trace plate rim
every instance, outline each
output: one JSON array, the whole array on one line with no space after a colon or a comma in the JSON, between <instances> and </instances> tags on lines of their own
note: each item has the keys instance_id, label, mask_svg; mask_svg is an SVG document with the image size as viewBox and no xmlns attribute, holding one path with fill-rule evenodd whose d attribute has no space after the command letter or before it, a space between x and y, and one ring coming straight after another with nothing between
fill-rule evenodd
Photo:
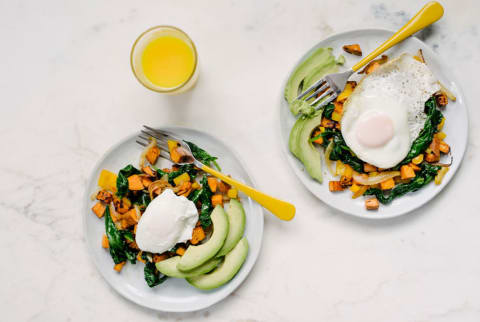
<instances>
[{"instance_id":1,"label":"plate rim","mask_svg":"<svg viewBox=\"0 0 480 322\"><path fill-rule=\"evenodd\" d=\"M88 255L93 262L96 269L100 274L105 283L113 289L125 299L145 308L151 309L155 311L163 312L182 313L198 311L209 307L220 302L232 294L247 278L253 269L261 252L263 243L264 225L264 212L262 207L248 196L245 199L250 201L261 217L260 221L260 231L258 251L255 253L249 252L253 258L251 266L246 268L247 270L245 275L229 292L210 302L196 306L189 305L186 309L181 308L173 308L173 309L162 307L161 308L150 305L129 296L128 292L114 283L112 283L106 273L101 268L97 258L93 254L92 246L87 237L87 220L90 209L87 200L89 200L92 193L88 188L91 183L95 181L96 171L109 155L123 144L136 137L141 132L137 131L133 131L110 146L97 160L92 167L85 185L85 190L82 197L82 217L83 235L85 239L84 242ZM245 171L245 181L250 181L252 187L256 187L258 183L251 177L251 172L242 158L236 151L222 140L205 131L190 127L170 125L156 126L155 128L173 130L182 130L199 132L218 141L226 147L233 157Z\"/></svg>"},{"instance_id":2,"label":"plate rim","mask_svg":"<svg viewBox=\"0 0 480 322\"><path fill-rule=\"evenodd\" d=\"M448 185L462 165L468 145L469 139L469 134L468 109L463 90L456 74L452 70L446 69L449 76L449 82L454 83L457 100L464 105L466 119L465 126L465 142L458 161L458 166L449 171L450 175L444 178L441 185L438 187L434 194L423 199L410 209L391 214L385 215L375 211L371 214L361 214L349 211L339 207L332 203L319 197L310 187L306 182L309 177L305 178L296 172L302 170L297 168L294 162L299 162L291 154L288 148L288 139L285 143L281 124L282 114L282 109L284 104L284 90L289 77L296 66L297 66L316 48L322 43L328 42L345 35L353 33L364 33L381 32L393 34L397 32L386 28L362 28L360 29L353 29L341 31L330 35L322 39L306 50L301 55L287 72L281 87L280 94L280 99L278 102L279 108L276 114L278 118L277 128L282 138L282 150L289 165L297 178L302 184L313 196L332 209L334 209L344 214L364 219L382 220L394 218L409 214L422 207L435 198ZM441 66L448 66L442 57L435 52L423 41L414 35L407 38L412 38L417 41L429 50Z\"/></svg>"}]
</instances>

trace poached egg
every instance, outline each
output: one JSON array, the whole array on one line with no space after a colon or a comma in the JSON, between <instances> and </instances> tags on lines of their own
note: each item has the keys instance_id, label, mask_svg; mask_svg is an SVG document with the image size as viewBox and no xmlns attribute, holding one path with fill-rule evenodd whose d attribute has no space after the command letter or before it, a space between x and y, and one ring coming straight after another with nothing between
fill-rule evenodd
<instances>
[{"instance_id":1,"label":"poached egg","mask_svg":"<svg viewBox=\"0 0 480 322\"><path fill-rule=\"evenodd\" d=\"M146 251L154 253L162 253L169 250L178 243L187 241L192 238L193 230L198 220L198 214L197 209L194 203L183 196L176 196L171 189L166 189L164 192L152 200L141 217L138 223L135 239L138 246L142 251Z\"/></svg>"},{"instance_id":2,"label":"poached egg","mask_svg":"<svg viewBox=\"0 0 480 322\"><path fill-rule=\"evenodd\" d=\"M402 54L401 56L382 65L370 74L363 78L344 104L344 112L341 122L341 131L347 145L360 159L380 168L390 168L396 166L405 158L424 125L426 118L424 111L424 104L434 93L440 89L437 80L429 69L427 65L418 61L408 54Z\"/></svg>"}]
</instances>

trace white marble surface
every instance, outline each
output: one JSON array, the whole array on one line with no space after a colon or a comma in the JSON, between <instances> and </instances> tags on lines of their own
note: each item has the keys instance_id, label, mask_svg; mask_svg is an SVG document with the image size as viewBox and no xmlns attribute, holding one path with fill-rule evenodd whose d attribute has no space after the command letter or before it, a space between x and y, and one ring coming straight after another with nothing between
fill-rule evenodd
<instances>
[{"instance_id":1,"label":"white marble surface","mask_svg":"<svg viewBox=\"0 0 480 322\"><path fill-rule=\"evenodd\" d=\"M435 200L411 215L388 221L359 220L333 211L311 195L291 172L281 150L278 131L277 98L286 72L299 57L317 41L335 32L368 27L398 29L421 5L419 1L318 1L91 1L4 1L0 2L2 51L0 140L1 156L0 209L4 224L0 226L1 263L0 302L2 321L391 321L480 321L480 232L479 164L480 114L477 106L480 40L477 24L480 5L476 0L443 0L446 10L444 18L422 36L444 59L448 59L460 80L470 109L470 142L463 165L452 182ZM162 125L173 124L194 127L224 137L243 155L261 189L294 202L298 210L295 220L286 224L266 213L264 241L261 256L246 282L230 297L209 309L189 314L169 314L143 309L120 297L101 278L86 250L82 228L81 199L89 172L96 160L109 146L145 123ZM181 27L191 35L198 47L201 69L199 83L191 92L175 97L162 96L144 89L133 77L129 64L129 50L136 36L149 27L158 24L171 24Z\"/></svg>"}]
</instances>

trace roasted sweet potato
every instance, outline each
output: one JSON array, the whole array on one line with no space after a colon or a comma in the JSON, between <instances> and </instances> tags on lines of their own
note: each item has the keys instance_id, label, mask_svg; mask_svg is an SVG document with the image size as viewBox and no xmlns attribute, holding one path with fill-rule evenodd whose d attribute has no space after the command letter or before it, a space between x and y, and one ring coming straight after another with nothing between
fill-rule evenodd
<instances>
[{"instance_id":1,"label":"roasted sweet potato","mask_svg":"<svg viewBox=\"0 0 480 322\"><path fill-rule=\"evenodd\" d=\"M439 146L439 151L445 154L448 154L450 151L450 146L446 143L444 141L440 141Z\"/></svg>"},{"instance_id":2,"label":"roasted sweet potato","mask_svg":"<svg viewBox=\"0 0 480 322\"><path fill-rule=\"evenodd\" d=\"M153 257L153 262L156 263L157 263L166 259L170 257L168 255L164 253L165 254L155 254Z\"/></svg>"},{"instance_id":3,"label":"roasted sweet potato","mask_svg":"<svg viewBox=\"0 0 480 322\"><path fill-rule=\"evenodd\" d=\"M109 247L109 244L108 237L104 234L102 237L102 247L106 249L110 248Z\"/></svg>"},{"instance_id":4,"label":"roasted sweet potato","mask_svg":"<svg viewBox=\"0 0 480 322\"><path fill-rule=\"evenodd\" d=\"M145 177L141 177L141 181L143 186L146 188L148 188L148 187L152 182L153 181L149 178L144 176Z\"/></svg>"},{"instance_id":5,"label":"roasted sweet potato","mask_svg":"<svg viewBox=\"0 0 480 322\"><path fill-rule=\"evenodd\" d=\"M222 181L219 181L218 185L218 189L222 194L226 194L231 187L230 185Z\"/></svg>"},{"instance_id":6,"label":"roasted sweet potato","mask_svg":"<svg viewBox=\"0 0 480 322\"><path fill-rule=\"evenodd\" d=\"M193 229L192 238L190 241L191 244L196 245L206 237L205 233L202 227L203 226L198 226Z\"/></svg>"},{"instance_id":7,"label":"roasted sweet potato","mask_svg":"<svg viewBox=\"0 0 480 322\"><path fill-rule=\"evenodd\" d=\"M139 175L135 174L129 177L128 178L128 189L134 191L139 190L143 190L144 186L143 186L141 177Z\"/></svg>"},{"instance_id":8,"label":"roasted sweet potato","mask_svg":"<svg viewBox=\"0 0 480 322\"><path fill-rule=\"evenodd\" d=\"M113 200L113 194L105 190L101 190L97 193L96 198L98 200L103 201L103 202L108 204L109 203Z\"/></svg>"},{"instance_id":9,"label":"roasted sweet potato","mask_svg":"<svg viewBox=\"0 0 480 322\"><path fill-rule=\"evenodd\" d=\"M183 256L186 250L184 247L178 247L175 252L177 255L182 256Z\"/></svg>"},{"instance_id":10,"label":"roasted sweet potato","mask_svg":"<svg viewBox=\"0 0 480 322\"><path fill-rule=\"evenodd\" d=\"M211 197L212 206L214 207L218 205L223 205L223 196L219 194L216 194Z\"/></svg>"},{"instance_id":11,"label":"roasted sweet potato","mask_svg":"<svg viewBox=\"0 0 480 322\"><path fill-rule=\"evenodd\" d=\"M152 168L148 166L146 166L142 168L142 172L143 172L149 176L154 177L155 177L155 174Z\"/></svg>"},{"instance_id":12,"label":"roasted sweet potato","mask_svg":"<svg viewBox=\"0 0 480 322\"><path fill-rule=\"evenodd\" d=\"M344 190L344 188L341 183L341 181L330 181L329 184L329 189L331 192L342 191Z\"/></svg>"},{"instance_id":13,"label":"roasted sweet potato","mask_svg":"<svg viewBox=\"0 0 480 322\"><path fill-rule=\"evenodd\" d=\"M214 177L208 177L207 179L208 185L211 191L214 193L216 192L218 184L218 180Z\"/></svg>"},{"instance_id":14,"label":"roasted sweet potato","mask_svg":"<svg viewBox=\"0 0 480 322\"><path fill-rule=\"evenodd\" d=\"M375 197L371 198L370 198L366 200L365 201L365 205L367 210L377 210L379 207L379 202L377 198Z\"/></svg>"},{"instance_id":15,"label":"roasted sweet potato","mask_svg":"<svg viewBox=\"0 0 480 322\"><path fill-rule=\"evenodd\" d=\"M367 74L367 75L371 73L381 65L388 61L388 56L386 55L382 55L381 57L372 61L365 66L359 73L359 74L363 74L363 73Z\"/></svg>"},{"instance_id":16,"label":"roasted sweet potato","mask_svg":"<svg viewBox=\"0 0 480 322\"><path fill-rule=\"evenodd\" d=\"M425 153L425 157L424 158L427 162L431 163L438 162L440 158L439 159L439 155L438 158L434 153L430 152L431 153L426 152L428 153Z\"/></svg>"},{"instance_id":17,"label":"roasted sweet potato","mask_svg":"<svg viewBox=\"0 0 480 322\"><path fill-rule=\"evenodd\" d=\"M404 179L410 179L415 177L415 173L413 168L409 165L403 165L400 170L401 172L401 178Z\"/></svg>"},{"instance_id":18,"label":"roasted sweet potato","mask_svg":"<svg viewBox=\"0 0 480 322\"><path fill-rule=\"evenodd\" d=\"M349 177L348 177L344 175L342 175L340 181L341 186L343 187L347 187L352 185L353 184L353 180L351 176Z\"/></svg>"},{"instance_id":19,"label":"roasted sweet potato","mask_svg":"<svg viewBox=\"0 0 480 322\"><path fill-rule=\"evenodd\" d=\"M434 137L430 145L429 144L429 148L435 156L436 157L439 159L440 157L440 140L437 138L439 137Z\"/></svg>"},{"instance_id":20,"label":"roasted sweet potato","mask_svg":"<svg viewBox=\"0 0 480 322\"><path fill-rule=\"evenodd\" d=\"M156 163L160 154L160 150L158 146L155 145L148 150L145 156L149 163L153 165Z\"/></svg>"},{"instance_id":21,"label":"roasted sweet potato","mask_svg":"<svg viewBox=\"0 0 480 322\"><path fill-rule=\"evenodd\" d=\"M128 198L124 197L121 199L117 198L119 197L114 196L113 200L116 212L123 214L127 212L130 208L131 206L131 202Z\"/></svg>"},{"instance_id":22,"label":"roasted sweet potato","mask_svg":"<svg viewBox=\"0 0 480 322\"><path fill-rule=\"evenodd\" d=\"M98 218L102 218L104 216L105 208L106 210L106 205L99 201L92 207L92 210Z\"/></svg>"},{"instance_id":23,"label":"roasted sweet potato","mask_svg":"<svg viewBox=\"0 0 480 322\"><path fill-rule=\"evenodd\" d=\"M350 45L345 45L342 47L345 52L358 56L362 56L362 52L361 48L359 44L352 44Z\"/></svg>"},{"instance_id":24,"label":"roasted sweet potato","mask_svg":"<svg viewBox=\"0 0 480 322\"><path fill-rule=\"evenodd\" d=\"M334 128L335 126L335 122L324 117L323 117L321 121L321 126L327 128Z\"/></svg>"},{"instance_id":25,"label":"roasted sweet potato","mask_svg":"<svg viewBox=\"0 0 480 322\"><path fill-rule=\"evenodd\" d=\"M382 190L389 190L394 188L395 184L395 182L393 178L391 178L387 180L380 183L380 186Z\"/></svg>"},{"instance_id":26,"label":"roasted sweet potato","mask_svg":"<svg viewBox=\"0 0 480 322\"><path fill-rule=\"evenodd\" d=\"M115 271L120 272L125 264L127 262L123 261L125 262L122 262L118 264L115 265L114 268Z\"/></svg>"}]
</instances>

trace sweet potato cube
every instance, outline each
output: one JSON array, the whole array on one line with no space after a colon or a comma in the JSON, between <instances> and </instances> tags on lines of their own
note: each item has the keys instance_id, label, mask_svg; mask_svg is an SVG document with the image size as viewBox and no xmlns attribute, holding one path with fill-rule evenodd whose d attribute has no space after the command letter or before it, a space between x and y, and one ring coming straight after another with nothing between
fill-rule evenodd
<instances>
[{"instance_id":1,"label":"sweet potato cube","mask_svg":"<svg viewBox=\"0 0 480 322\"><path fill-rule=\"evenodd\" d=\"M379 202L377 198L375 197L371 198L370 198L366 200L365 201L365 206L367 210L377 210L379 207Z\"/></svg>"},{"instance_id":2,"label":"sweet potato cube","mask_svg":"<svg viewBox=\"0 0 480 322\"><path fill-rule=\"evenodd\" d=\"M342 191L344 190L344 188L341 183L341 181L330 181L329 184L329 189L331 192Z\"/></svg>"},{"instance_id":3,"label":"sweet potato cube","mask_svg":"<svg viewBox=\"0 0 480 322\"><path fill-rule=\"evenodd\" d=\"M410 165L409 166L415 171L420 171L421 169L420 167L412 162L408 164ZM423 158L423 155L422 156Z\"/></svg>"},{"instance_id":4,"label":"sweet potato cube","mask_svg":"<svg viewBox=\"0 0 480 322\"><path fill-rule=\"evenodd\" d=\"M218 205L223 205L223 196L219 194L215 195L214 194L211 198L212 206L214 207Z\"/></svg>"},{"instance_id":5,"label":"sweet potato cube","mask_svg":"<svg viewBox=\"0 0 480 322\"><path fill-rule=\"evenodd\" d=\"M156 263L157 263L166 259L170 257L168 255L164 253L165 254L155 254L153 257L153 262Z\"/></svg>"},{"instance_id":6,"label":"sweet potato cube","mask_svg":"<svg viewBox=\"0 0 480 322\"><path fill-rule=\"evenodd\" d=\"M176 250L176 254L180 256L183 256L186 250L184 247L178 247Z\"/></svg>"},{"instance_id":7,"label":"sweet potato cube","mask_svg":"<svg viewBox=\"0 0 480 322\"><path fill-rule=\"evenodd\" d=\"M389 190L394 188L395 184L395 182L393 178L391 178L387 180L380 183L380 186L382 190Z\"/></svg>"},{"instance_id":8,"label":"sweet potato cube","mask_svg":"<svg viewBox=\"0 0 480 322\"><path fill-rule=\"evenodd\" d=\"M191 244L196 245L206 237L205 233L202 227L203 226L198 226L193 229L192 238L190 241Z\"/></svg>"},{"instance_id":9,"label":"sweet potato cube","mask_svg":"<svg viewBox=\"0 0 480 322\"><path fill-rule=\"evenodd\" d=\"M141 177L138 175L136 174L129 177L128 178L128 186L129 190L135 191L138 190L143 190L144 186L143 186Z\"/></svg>"},{"instance_id":10,"label":"sweet potato cube","mask_svg":"<svg viewBox=\"0 0 480 322\"><path fill-rule=\"evenodd\" d=\"M436 155L433 153L426 153L425 156L425 160L430 163L437 162L439 161L440 157Z\"/></svg>"},{"instance_id":11,"label":"sweet potato cube","mask_svg":"<svg viewBox=\"0 0 480 322\"><path fill-rule=\"evenodd\" d=\"M450 146L446 143L443 141L442 140L439 144L439 151L445 154L448 154L450 151Z\"/></svg>"},{"instance_id":12,"label":"sweet potato cube","mask_svg":"<svg viewBox=\"0 0 480 322\"><path fill-rule=\"evenodd\" d=\"M219 181L218 185L218 189L222 194L226 194L231 187L230 185L222 181Z\"/></svg>"},{"instance_id":13,"label":"sweet potato cube","mask_svg":"<svg viewBox=\"0 0 480 322\"><path fill-rule=\"evenodd\" d=\"M160 154L160 150L158 146L154 145L156 146L150 147L146 154L146 158L151 165L152 163L152 165L156 163Z\"/></svg>"},{"instance_id":14,"label":"sweet potato cube","mask_svg":"<svg viewBox=\"0 0 480 322\"><path fill-rule=\"evenodd\" d=\"M118 264L115 265L114 268L115 271L120 272L125 264L127 262L123 261L125 262L122 262Z\"/></svg>"},{"instance_id":15,"label":"sweet potato cube","mask_svg":"<svg viewBox=\"0 0 480 322\"><path fill-rule=\"evenodd\" d=\"M361 48L359 44L352 44L350 45L345 45L342 47L345 52L358 56L362 56L362 52Z\"/></svg>"},{"instance_id":16,"label":"sweet potato cube","mask_svg":"<svg viewBox=\"0 0 480 322\"><path fill-rule=\"evenodd\" d=\"M92 207L92 210L98 218L102 218L104 215L104 214L106 207L103 203L99 201Z\"/></svg>"},{"instance_id":17,"label":"sweet potato cube","mask_svg":"<svg viewBox=\"0 0 480 322\"><path fill-rule=\"evenodd\" d=\"M155 175L155 174L152 169L151 167L147 166L146 166L142 168L142 172L143 172L149 176L154 177Z\"/></svg>"},{"instance_id":18,"label":"sweet potato cube","mask_svg":"<svg viewBox=\"0 0 480 322\"><path fill-rule=\"evenodd\" d=\"M102 190L98 192L96 196L96 199L108 204L109 203L113 200L113 194L105 190Z\"/></svg>"},{"instance_id":19,"label":"sweet potato cube","mask_svg":"<svg viewBox=\"0 0 480 322\"><path fill-rule=\"evenodd\" d=\"M104 234L102 237L102 247L106 249L110 248L109 247L109 244L108 237Z\"/></svg>"},{"instance_id":20,"label":"sweet potato cube","mask_svg":"<svg viewBox=\"0 0 480 322\"><path fill-rule=\"evenodd\" d=\"M411 166L407 165L402 165L400 171L401 169L401 179L410 179L415 177L415 173L413 168Z\"/></svg>"},{"instance_id":21,"label":"sweet potato cube","mask_svg":"<svg viewBox=\"0 0 480 322\"><path fill-rule=\"evenodd\" d=\"M212 177L208 177L207 179L208 185L211 191L214 193L216 192L218 184L218 180L216 178Z\"/></svg>"}]
</instances>

